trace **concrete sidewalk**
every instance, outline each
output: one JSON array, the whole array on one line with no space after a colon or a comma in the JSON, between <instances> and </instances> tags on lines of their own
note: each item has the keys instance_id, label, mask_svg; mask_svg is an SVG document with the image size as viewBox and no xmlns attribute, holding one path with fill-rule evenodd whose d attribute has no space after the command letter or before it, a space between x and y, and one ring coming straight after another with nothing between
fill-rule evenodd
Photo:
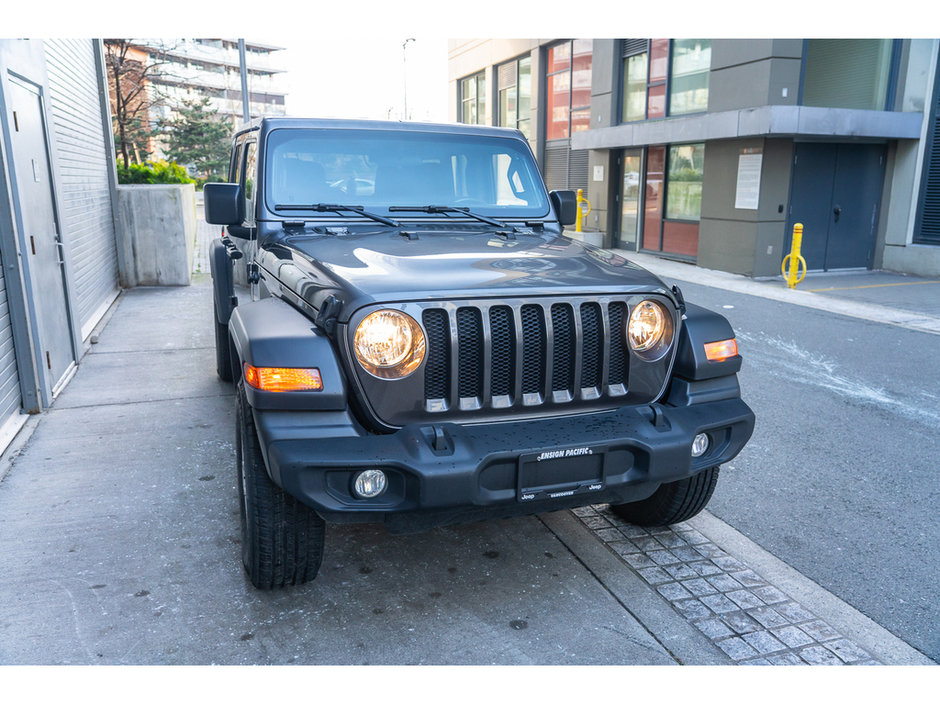
<instances>
[{"instance_id":1,"label":"concrete sidewalk","mask_svg":"<svg viewBox=\"0 0 940 705\"><path fill-rule=\"evenodd\" d=\"M201 273L190 287L125 291L100 329L76 376L49 411L29 423L26 434L7 452L0 490L0 664L541 664L930 663L921 655L707 514L672 529L649 531L622 523L601 506L570 512L445 528L414 536L391 536L377 526L329 527L322 574L309 585L267 594L253 589L241 569L234 462L232 388L215 377L209 277Z\"/></svg>"}]
</instances>

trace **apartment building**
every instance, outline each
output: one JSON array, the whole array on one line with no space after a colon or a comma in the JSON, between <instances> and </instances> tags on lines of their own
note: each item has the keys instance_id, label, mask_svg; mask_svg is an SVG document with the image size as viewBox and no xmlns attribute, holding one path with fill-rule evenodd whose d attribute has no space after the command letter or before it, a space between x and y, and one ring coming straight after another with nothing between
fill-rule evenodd
<instances>
[{"instance_id":1,"label":"apartment building","mask_svg":"<svg viewBox=\"0 0 940 705\"><path fill-rule=\"evenodd\" d=\"M550 188L583 188L592 206L584 228L601 232L605 246L648 252L710 268L756 276L777 275L795 223L804 224L803 253L811 270L886 269L930 276L940 274L940 94L937 40L927 39L523 39L451 40L448 63L451 118L457 121L515 127L527 136Z\"/></svg>"}]
</instances>

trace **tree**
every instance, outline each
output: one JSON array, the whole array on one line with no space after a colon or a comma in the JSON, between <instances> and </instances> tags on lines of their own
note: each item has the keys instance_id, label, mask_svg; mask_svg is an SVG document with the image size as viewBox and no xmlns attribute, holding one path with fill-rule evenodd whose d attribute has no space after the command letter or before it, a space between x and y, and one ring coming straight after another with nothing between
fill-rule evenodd
<instances>
[{"instance_id":1,"label":"tree","mask_svg":"<svg viewBox=\"0 0 940 705\"><path fill-rule=\"evenodd\" d=\"M115 146L118 158L126 169L131 162L141 164L149 157L152 134L150 123L150 111L165 101L153 88L152 81L163 75L163 68L166 62L161 60L159 53L143 49L128 39L104 39Z\"/></svg>"},{"instance_id":2,"label":"tree","mask_svg":"<svg viewBox=\"0 0 940 705\"><path fill-rule=\"evenodd\" d=\"M191 168L193 172L203 180L224 178L229 158L231 125L220 117L217 110L212 108L208 96L200 99L184 101L174 118L161 122L161 133L166 145L164 151L168 159Z\"/></svg>"}]
</instances>

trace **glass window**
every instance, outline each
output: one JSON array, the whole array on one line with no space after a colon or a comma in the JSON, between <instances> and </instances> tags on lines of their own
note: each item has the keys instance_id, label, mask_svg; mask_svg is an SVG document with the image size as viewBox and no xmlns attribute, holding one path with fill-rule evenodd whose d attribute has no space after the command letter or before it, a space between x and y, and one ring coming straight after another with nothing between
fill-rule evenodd
<instances>
[{"instance_id":1,"label":"glass window","mask_svg":"<svg viewBox=\"0 0 940 705\"><path fill-rule=\"evenodd\" d=\"M812 106L855 109L884 110L891 62L892 39L812 39L807 42L803 91L803 105Z\"/></svg>"},{"instance_id":2,"label":"glass window","mask_svg":"<svg viewBox=\"0 0 940 705\"><path fill-rule=\"evenodd\" d=\"M623 121L628 122L646 119L648 60L648 52L643 53L625 58L623 74L624 79L622 115Z\"/></svg>"},{"instance_id":3,"label":"glass window","mask_svg":"<svg viewBox=\"0 0 940 705\"><path fill-rule=\"evenodd\" d=\"M360 204L368 210L381 212L391 206L457 205L470 207L476 213L510 217L539 217L548 213L548 202L537 167L525 142L514 139L419 132L388 131L291 129L282 128L272 132L268 138L266 166L268 176L266 194L268 207L330 203Z\"/></svg>"},{"instance_id":4,"label":"glass window","mask_svg":"<svg viewBox=\"0 0 940 705\"><path fill-rule=\"evenodd\" d=\"M460 99L461 103L460 122L471 124L483 124L485 120L486 91L485 86L485 73L480 73L460 80Z\"/></svg>"},{"instance_id":5,"label":"glass window","mask_svg":"<svg viewBox=\"0 0 940 705\"><path fill-rule=\"evenodd\" d=\"M574 132L588 129L590 125L592 58L593 40L574 40L550 47L547 57L548 72L546 85L548 110L546 120L546 136L548 140L568 138Z\"/></svg>"},{"instance_id":6,"label":"glass window","mask_svg":"<svg viewBox=\"0 0 940 705\"><path fill-rule=\"evenodd\" d=\"M528 138L530 134L529 127L530 117L529 113L531 102L531 57L525 57L515 61L502 65L497 68L498 91L499 99L498 122L499 126L514 127L520 130Z\"/></svg>"},{"instance_id":7,"label":"glass window","mask_svg":"<svg viewBox=\"0 0 940 705\"><path fill-rule=\"evenodd\" d=\"M707 110L709 76L711 61L711 40L703 39L676 39L672 44L669 114L673 115L700 112Z\"/></svg>"},{"instance_id":8,"label":"glass window","mask_svg":"<svg viewBox=\"0 0 940 705\"><path fill-rule=\"evenodd\" d=\"M255 210L256 196L255 185L257 174L257 143L254 141L246 142L245 172L243 176L244 181L243 188L245 203L244 213L246 222L253 223L255 219Z\"/></svg>"},{"instance_id":9,"label":"glass window","mask_svg":"<svg viewBox=\"0 0 940 705\"><path fill-rule=\"evenodd\" d=\"M704 160L704 143L697 144L673 145L669 149L666 196L666 219L700 221L701 212L702 188Z\"/></svg>"}]
</instances>

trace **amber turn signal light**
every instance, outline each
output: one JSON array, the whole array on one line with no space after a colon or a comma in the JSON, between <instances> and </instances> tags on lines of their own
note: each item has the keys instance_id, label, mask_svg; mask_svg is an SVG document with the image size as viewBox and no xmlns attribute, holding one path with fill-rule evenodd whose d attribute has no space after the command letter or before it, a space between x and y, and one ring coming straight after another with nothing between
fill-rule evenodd
<instances>
[{"instance_id":1,"label":"amber turn signal light","mask_svg":"<svg viewBox=\"0 0 940 705\"><path fill-rule=\"evenodd\" d=\"M301 391L320 391L324 388L318 368L258 368L244 362L244 375L246 383L255 388L263 391L276 392Z\"/></svg>"},{"instance_id":2,"label":"amber turn signal light","mask_svg":"<svg viewBox=\"0 0 940 705\"><path fill-rule=\"evenodd\" d=\"M719 362L735 356L738 354L736 339L729 339L705 344L704 346L706 357L709 361Z\"/></svg>"}]
</instances>

